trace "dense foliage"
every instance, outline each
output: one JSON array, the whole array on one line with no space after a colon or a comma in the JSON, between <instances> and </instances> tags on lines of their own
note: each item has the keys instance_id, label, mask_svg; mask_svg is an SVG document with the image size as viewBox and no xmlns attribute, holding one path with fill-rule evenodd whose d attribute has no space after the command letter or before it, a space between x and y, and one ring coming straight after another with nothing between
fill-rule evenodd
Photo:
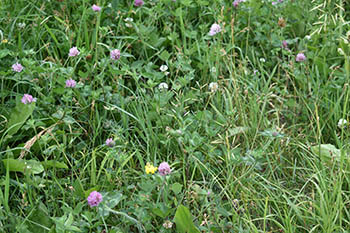
<instances>
[{"instance_id":1,"label":"dense foliage","mask_svg":"<svg viewBox=\"0 0 350 233\"><path fill-rule=\"evenodd\" d=\"M349 232L350 217L349 98L350 54L350 19L345 0L322 1L271 0L100 0L96 2L88 0L1 0L0 8L0 232L7 232L226 232Z\"/></svg>"}]
</instances>

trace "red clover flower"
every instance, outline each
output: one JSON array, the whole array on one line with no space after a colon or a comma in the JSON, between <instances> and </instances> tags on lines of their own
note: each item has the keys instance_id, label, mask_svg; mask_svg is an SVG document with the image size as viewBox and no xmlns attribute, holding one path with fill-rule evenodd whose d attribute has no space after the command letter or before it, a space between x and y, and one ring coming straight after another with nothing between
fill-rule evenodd
<instances>
[{"instance_id":1,"label":"red clover flower","mask_svg":"<svg viewBox=\"0 0 350 233\"><path fill-rule=\"evenodd\" d=\"M33 96L29 94L24 94L24 95L21 100L22 103L24 104L28 104L34 102L36 102L36 98L33 98Z\"/></svg>"},{"instance_id":2,"label":"red clover flower","mask_svg":"<svg viewBox=\"0 0 350 233\"><path fill-rule=\"evenodd\" d=\"M13 71L17 72L21 72L23 70L23 66L17 62L18 63L13 64L12 67Z\"/></svg>"},{"instance_id":3,"label":"red clover flower","mask_svg":"<svg viewBox=\"0 0 350 233\"><path fill-rule=\"evenodd\" d=\"M161 176L165 176L171 173L171 169L168 163L167 162L163 162L159 165L158 169L159 173Z\"/></svg>"},{"instance_id":4,"label":"red clover flower","mask_svg":"<svg viewBox=\"0 0 350 233\"><path fill-rule=\"evenodd\" d=\"M92 191L88 197L87 199L88 203L90 206L91 207L98 206L100 202L102 202L103 199L101 193L100 193L96 191Z\"/></svg>"}]
</instances>

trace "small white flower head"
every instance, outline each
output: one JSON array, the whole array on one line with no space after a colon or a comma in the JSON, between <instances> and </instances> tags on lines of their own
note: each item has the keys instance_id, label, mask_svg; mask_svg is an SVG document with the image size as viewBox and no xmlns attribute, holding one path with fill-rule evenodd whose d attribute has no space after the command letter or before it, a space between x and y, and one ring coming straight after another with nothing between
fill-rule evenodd
<instances>
[{"instance_id":1,"label":"small white flower head","mask_svg":"<svg viewBox=\"0 0 350 233\"><path fill-rule=\"evenodd\" d=\"M133 18L127 17L129 18L125 18L124 21L126 22L125 25L126 27L131 28L132 26L131 22L132 23L133 22Z\"/></svg>"},{"instance_id":2,"label":"small white flower head","mask_svg":"<svg viewBox=\"0 0 350 233\"><path fill-rule=\"evenodd\" d=\"M309 35L308 35L304 37L306 38L304 39L311 40L311 36Z\"/></svg>"},{"instance_id":3,"label":"small white flower head","mask_svg":"<svg viewBox=\"0 0 350 233\"><path fill-rule=\"evenodd\" d=\"M167 229L171 229L173 225L173 223L168 220L167 220L163 223L163 227Z\"/></svg>"},{"instance_id":4,"label":"small white flower head","mask_svg":"<svg viewBox=\"0 0 350 233\"><path fill-rule=\"evenodd\" d=\"M267 61L263 58L258 59L261 61L259 62L265 63Z\"/></svg>"},{"instance_id":5,"label":"small white flower head","mask_svg":"<svg viewBox=\"0 0 350 233\"><path fill-rule=\"evenodd\" d=\"M348 123L347 120L343 119L340 119L338 122L338 126L339 128L343 128L346 127L347 123Z\"/></svg>"},{"instance_id":6,"label":"small white flower head","mask_svg":"<svg viewBox=\"0 0 350 233\"><path fill-rule=\"evenodd\" d=\"M343 52L342 48L338 48L338 50L337 50L340 55L345 55L344 50Z\"/></svg>"},{"instance_id":7,"label":"small white flower head","mask_svg":"<svg viewBox=\"0 0 350 233\"><path fill-rule=\"evenodd\" d=\"M214 25L213 23L210 29L209 34L211 36L217 35L216 34L220 32L221 32L221 26L218 24L214 23Z\"/></svg>"},{"instance_id":8,"label":"small white flower head","mask_svg":"<svg viewBox=\"0 0 350 233\"><path fill-rule=\"evenodd\" d=\"M218 90L218 86L219 87L217 82L211 82L209 85L209 90L212 92L216 92Z\"/></svg>"},{"instance_id":9,"label":"small white flower head","mask_svg":"<svg viewBox=\"0 0 350 233\"><path fill-rule=\"evenodd\" d=\"M168 84L164 82L163 82L159 84L159 88L161 91L166 90L168 90Z\"/></svg>"},{"instance_id":10,"label":"small white flower head","mask_svg":"<svg viewBox=\"0 0 350 233\"><path fill-rule=\"evenodd\" d=\"M216 71L216 67L212 67L211 70L211 72L215 74L217 70Z\"/></svg>"},{"instance_id":11,"label":"small white flower head","mask_svg":"<svg viewBox=\"0 0 350 233\"><path fill-rule=\"evenodd\" d=\"M22 29L27 25L24 23L19 23L17 24L18 28Z\"/></svg>"},{"instance_id":12,"label":"small white flower head","mask_svg":"<svg viewBox=\"0 0 350 233\"><path fill-rule=\"evenodd\" d=\"M168 70L168 66L164 65L163 64L160 68L161 71L164 72Z\"/></svg>"}]
</instances>

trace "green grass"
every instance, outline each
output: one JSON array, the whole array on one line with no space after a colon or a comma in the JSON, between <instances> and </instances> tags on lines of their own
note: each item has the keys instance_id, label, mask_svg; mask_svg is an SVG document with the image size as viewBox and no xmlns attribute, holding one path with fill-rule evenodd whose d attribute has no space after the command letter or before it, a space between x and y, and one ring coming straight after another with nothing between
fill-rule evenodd
<instances>
[{"instance_id":1,"label":"green grass","mask_svg":"<svg viewBox=\"0 0 350 233\"><path fill-rule=\"evenodd\" d=\"M23 1L3 0L0 5L0 161L0 232L180 232L184 228L191 232L275 232L350 232L349 153L349 124L339 128L338 121L345 118L349 123L350 29L348 7L345 1L298 1L286 0L273 6L272 1L248 0L235 9L230 1L158 0L146 1L142 7L134 7L133 1L119 0L93 2L88 0L66 1ZM168 162L172 170L171 175L145 174L146 163L157 166L164 161ZM90 207L86 199L93 190L103 194L103 202L96 207ZM36 104L22 105L21 99L25 93L37 98ZM222 31L214 36L207 35L213 22L220 24ZM121 50L121 58L115 62L109 58L113 48ZM76 45L81 53L76 57L68 57L69 49ZM17 61L25 67L21 73L14 72L11 67ZM76 88L64 88L67 79L74 79L77 83ZM295 62L296 55L301 52L307 56L306 62ZM92 3L102 6L102 12L92 12ZM105 145L106 138L113 138L115 144L112 148ZM163 81L169 85L168 91L157 88ZM209 87L212 82L219 84L217 91L211 91ZM167 65L169 74L159 70L162 65ZM288 41L288 49L282 49L282 40ZM172 228L168 229L162 224L172 222Z\"/></svg>"}]
</instances>

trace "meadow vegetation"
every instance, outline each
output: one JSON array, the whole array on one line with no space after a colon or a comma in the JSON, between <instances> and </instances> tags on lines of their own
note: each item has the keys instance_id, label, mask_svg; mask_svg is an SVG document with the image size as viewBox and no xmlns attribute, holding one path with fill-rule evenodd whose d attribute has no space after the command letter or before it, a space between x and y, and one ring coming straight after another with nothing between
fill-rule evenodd
<instances>
[{"instance_id":1,"label":"meadow vegetation","mask_svg":"<svg viewBox=\"0 0 350 233\"><path fill-rule=\"evenodd\" d=\"M254 232L317 233L350 232L350 99L350 7L346 0L143 0L0 0L0 232L40 233L89 232L230 232L249 233Z\"/></svg>"}]
</instances>

